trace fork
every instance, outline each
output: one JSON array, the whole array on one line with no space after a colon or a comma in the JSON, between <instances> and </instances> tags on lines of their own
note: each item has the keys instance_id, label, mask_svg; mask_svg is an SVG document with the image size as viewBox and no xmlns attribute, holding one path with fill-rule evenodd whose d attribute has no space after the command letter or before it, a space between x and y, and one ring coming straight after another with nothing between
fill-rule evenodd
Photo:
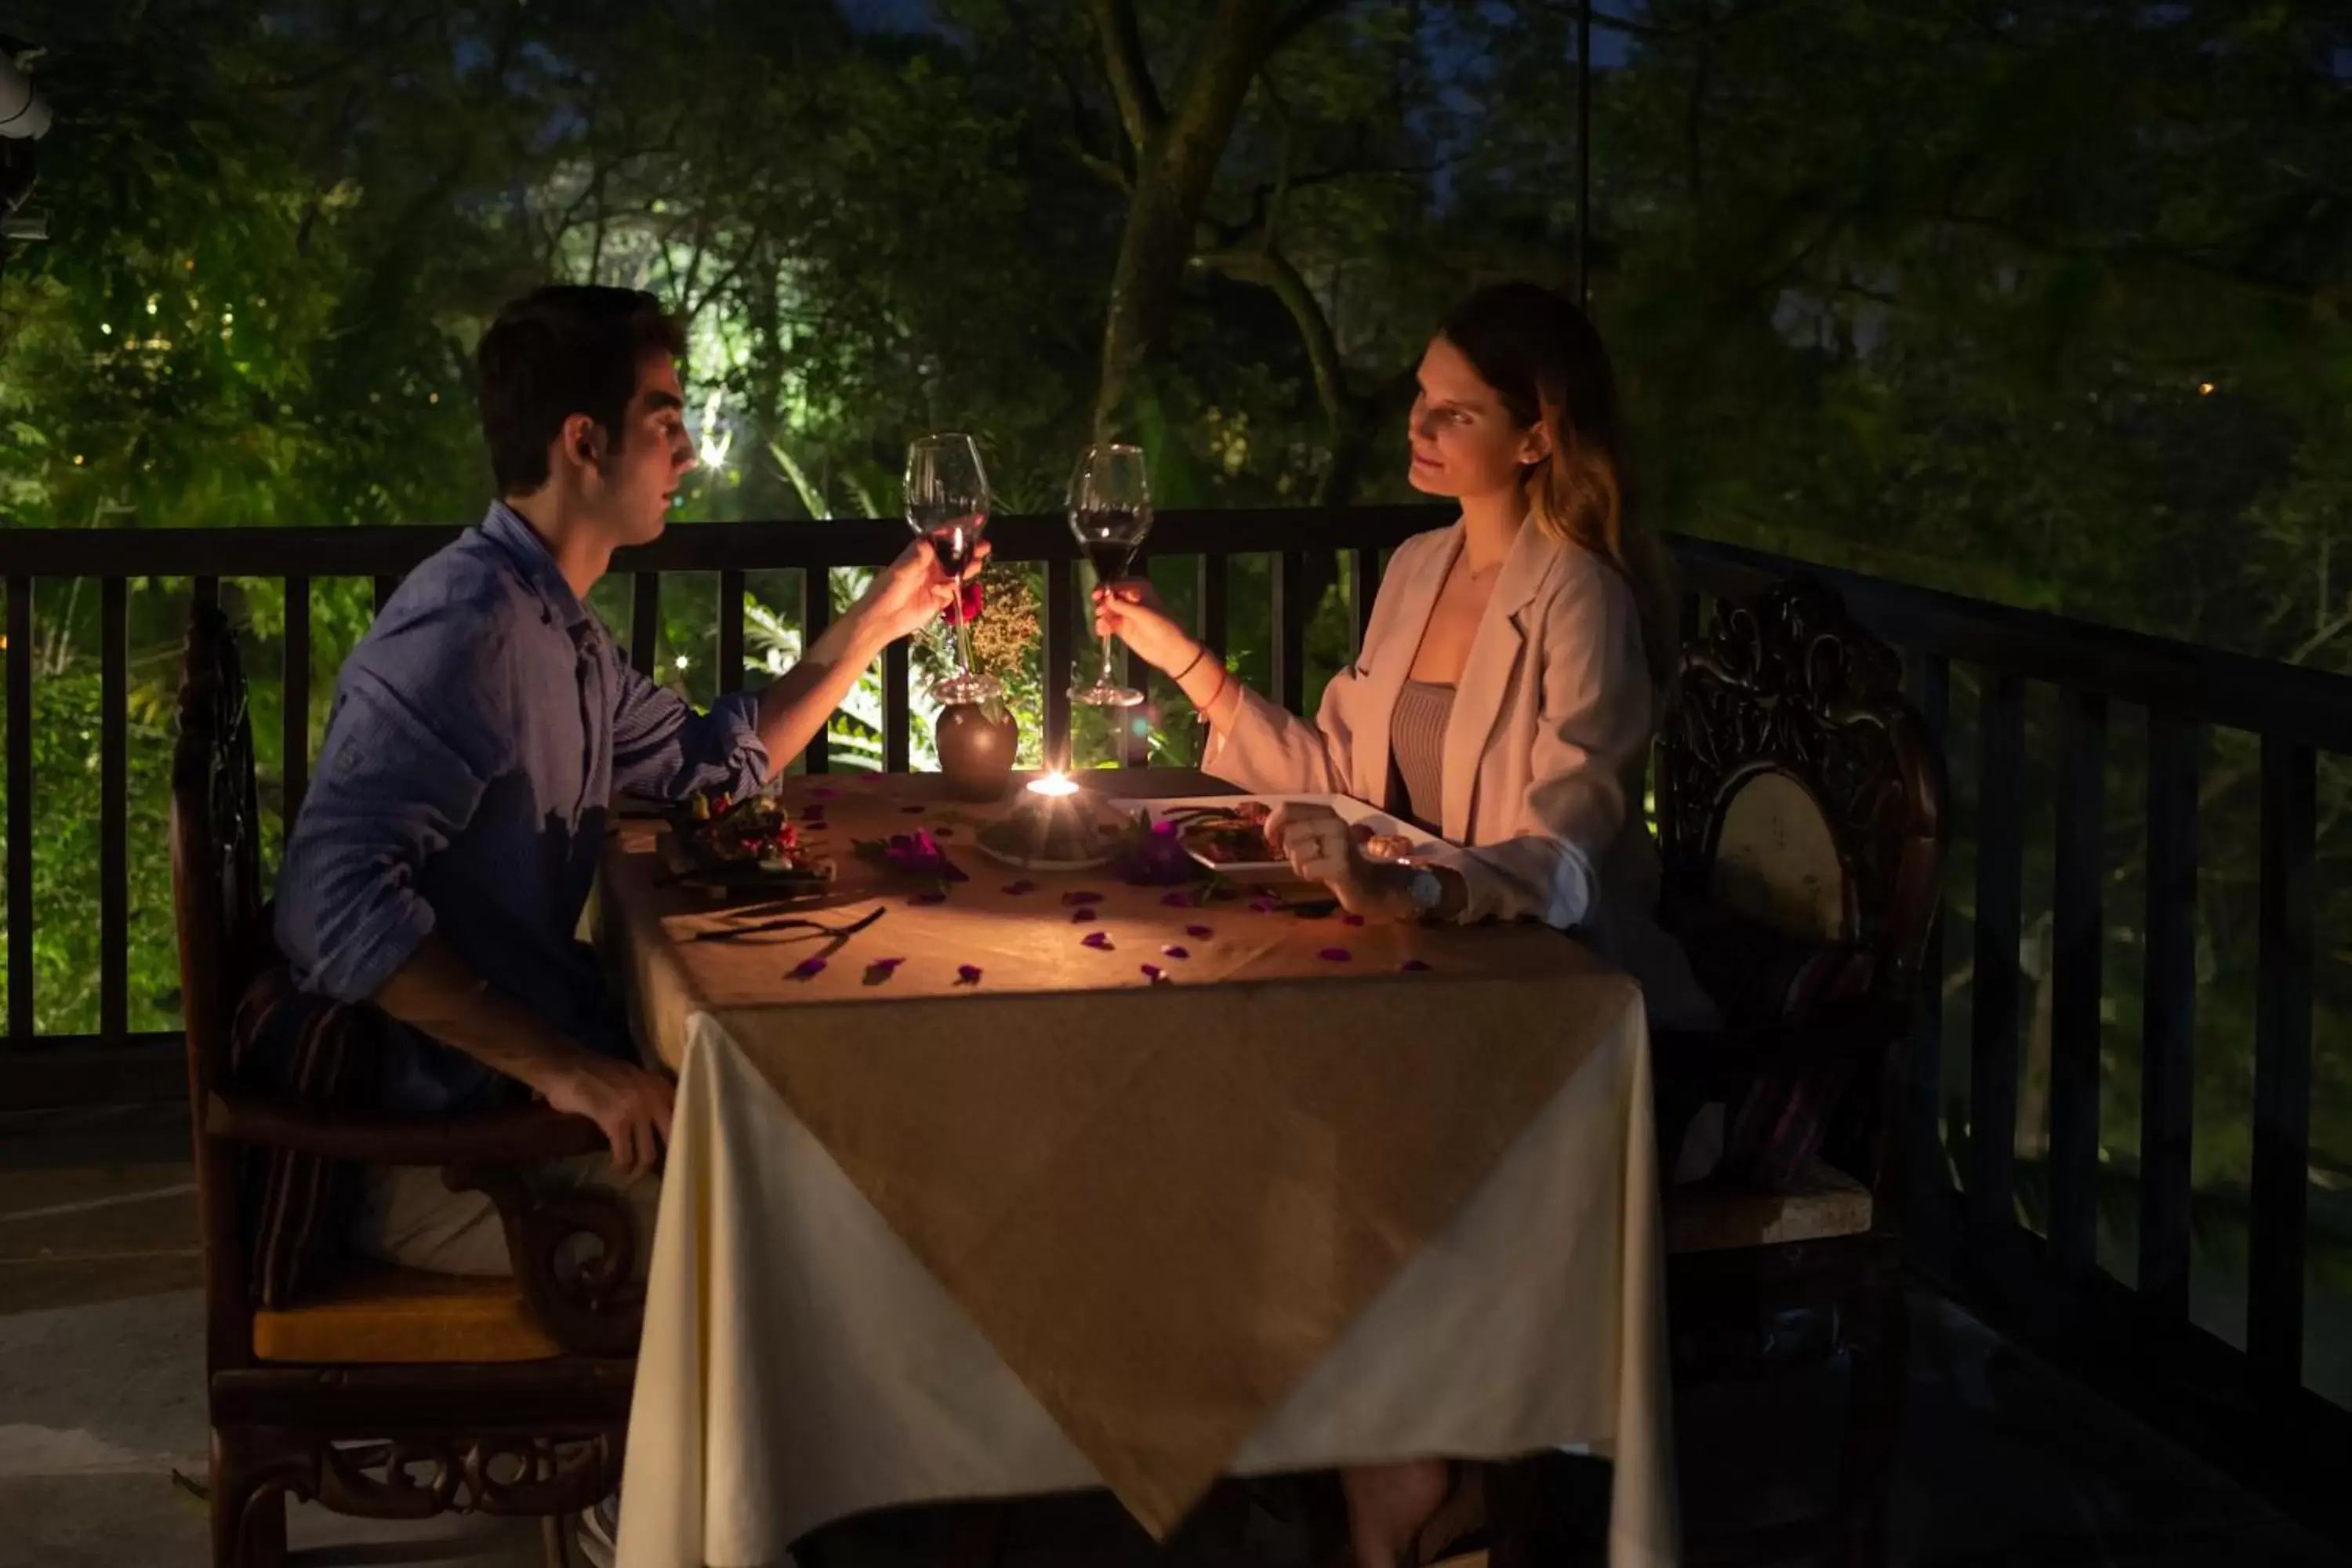
<instances>
[{"instance_id":1,"label":"fork","mask_svg":"<svg viewBox=\"0 0 2352 1568\"><path fill-rule=\"evenodd\" d=\"M866 914L846 924L835 924L803 917L785 916L748 924L703 931L695 933L694 940L699 942L725 941L751 934L785 930L804 930L839 941L857 933L874 924L887 912L887 906L878 906Z\"/></svg>"}]
</instances>

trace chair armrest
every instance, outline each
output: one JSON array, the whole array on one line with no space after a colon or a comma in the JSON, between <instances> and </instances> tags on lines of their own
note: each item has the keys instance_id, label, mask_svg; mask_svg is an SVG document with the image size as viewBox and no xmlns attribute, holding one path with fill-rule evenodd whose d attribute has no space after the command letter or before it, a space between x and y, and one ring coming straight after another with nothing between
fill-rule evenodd
<instances>
[{"instance_id":1,"label":"chair armrest","mask_svg":"<svg viewBox=\"0 0 2352 1568\"><path fill-rule=\"evenodd\" d=\"M641 1330L645 1295L636 1263L654 1238L637 1235L631 1209L617 1193L597 1185L552 1190L528 1181L510 1164L460 1164L444 1170L443 1180L454 1191L478 1191L490 1200L499 1218L516 1278L539 1322L564 1349L580 1354L634 1354ZM593 1251L583 1253L573 1244L583 1237L595 1240Z\"/></svg>"},{"instance_id":2,"label":"chair armrest","mask_svg":"<svg viewBox=\"0 0 2352 1568\"><path fill-rule=\"evenodd\" d=\"M207 1097L203 1126L208 1136L360 1163L397 1166L498 1165L535 1163L593 1152L608 1143L593 1121L540 1103L445 1117L377 1115L323 1110L269 1096L215 1091Z\"/></svg>"},{"instance_id":3,"label":"chair armrest","mask_svg":"<svg viewBox=\"0 0 2352 1568\"><path fill-rule=\"evenodd\" d=\"M207 1097L204 1128L209 1137L364 1164L438 1167L452 1191L479 1191L492 1203L505 1235L515 1276L539 1323L569 1352L600 1355L627 1355L635 1350L642 1318L643 1289L634 1279L635 1259L651 1239L635 1236L631 1210L612 1192L593 1185L546 1191L518 1168L600 1152L608 1142L593 1121L539 1103L449 1117L405 1117L326 1110L272 1097L215 1092ZM587 1258L574 1258L571 1243L579 1237L594 1237L598 1249Z\"/></svg>"}]
</instances>

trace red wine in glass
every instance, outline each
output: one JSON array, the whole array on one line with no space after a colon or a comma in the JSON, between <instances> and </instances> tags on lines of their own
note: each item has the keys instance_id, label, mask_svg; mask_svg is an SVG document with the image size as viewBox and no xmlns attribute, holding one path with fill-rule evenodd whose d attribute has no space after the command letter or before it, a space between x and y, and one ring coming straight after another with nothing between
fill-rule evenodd
<instances>
[{"instance_id":1,"label":"red wine in glass","mask_svg":"<svg viewBox=\"0 0 2352 1568\"><path fill-rule=\"evenodd\" d=\"M964 516L933 527L924 535L942 571L951 576L960 577L968 565L984 526L984 519Z\"/></svg>"},{"instance_id":2,"label":"red wine in glass","mask_svg":"<svg viewBox=\"0 0 2352 1568\"><path fill-rule=\"evenodd\" d=\"M989 489L977 447L969 436L950 433L923 437L909 445L904 479L905 517L911 530L927 544L944 574L959 580L971 563L984 531L989 509ZM942 703L985 702L1002 695L1002 683L972 670L969 632L956 605L951 604L959 669L932 688L934 697Z\"/></svg>"},{"instance_id":3,"label":"red wine in glass","mask_svg":"<svg viewBox=\"0 0 2352 1568\"><path fill-rule=\"evenodd\" d=\"M1089 539L1084 542L1083 549L1098 582L1106 585L1122 580L1128 576L1139 542L1117 539Z\"/></svg>"}]
</instances>

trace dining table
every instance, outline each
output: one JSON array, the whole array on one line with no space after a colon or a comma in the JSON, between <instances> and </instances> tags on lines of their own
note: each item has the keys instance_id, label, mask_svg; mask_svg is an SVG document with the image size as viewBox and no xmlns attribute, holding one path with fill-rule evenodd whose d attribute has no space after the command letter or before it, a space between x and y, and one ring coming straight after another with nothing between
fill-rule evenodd
<instances>
[{"instance_id":1,"label":"dining table","mask_svg":"<svg viewBox=\"0 0 2352 1568\"><path fill-rule=\"evenodd\" d=\"M977 805L953 799L937 773L790 775L772 785L806 847L836 868L814 898L717 892L681 874L668 825L627 819L612 834L600 878L595 927L643 1048L678 1079L627 1439L618 1549L624 1568L743 1568L782 1563L809 1531L873 1509L1107 1488L1150 1532L1164 1539L1220 1479L1429 1456L1499 1460L1565 1447L1611 1460L1609 1559L1618 1568L1674 1563L1677 1549L1648 1038L1638 987L1574 939L1533 924L1454 925L1356 918L1311 886L1219 876L1159 858L1066 872L998 862L976 836L1028 795ZM1074 774L1091 803L1233 795L1230 786L1187 770L1121 769Z\"/></svg>"}]
</instances>

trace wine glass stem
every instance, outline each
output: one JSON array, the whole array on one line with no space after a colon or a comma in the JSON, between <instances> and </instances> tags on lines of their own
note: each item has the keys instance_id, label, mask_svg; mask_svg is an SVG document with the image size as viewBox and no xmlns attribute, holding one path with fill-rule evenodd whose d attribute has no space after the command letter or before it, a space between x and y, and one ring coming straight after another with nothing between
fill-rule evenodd
<instances>
[{"instance_id":1,"label":"wine glass stem","mask_svg":"<svg viewBox=\"0 0 2352 1568\"><path fill-rule=\"evenodd\" d=\"M958 651L959 666L964 683L969 688L973 673L969 637L969 626L961 612L961 594L959 590L959 599L950 608Z\"/></svg>"}]
</instances>

